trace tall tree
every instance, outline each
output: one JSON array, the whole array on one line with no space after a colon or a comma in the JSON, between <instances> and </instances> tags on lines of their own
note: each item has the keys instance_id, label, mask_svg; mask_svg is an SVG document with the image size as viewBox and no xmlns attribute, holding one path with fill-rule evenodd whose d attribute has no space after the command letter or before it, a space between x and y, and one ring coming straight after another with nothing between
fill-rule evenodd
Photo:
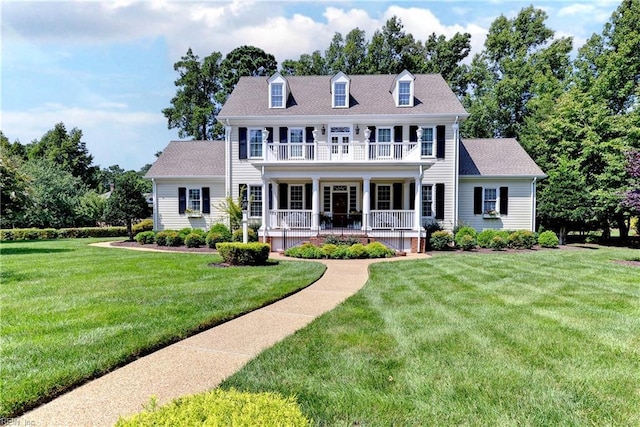
<instances>
[{"instance_id":1,"label":"tall tree","mask_svg":"<svg viewBox=\"0 0 640 427\"><path fill-rule=\"evenodd\" d=\"M222 57L221 53L215 51L201 61L189 48L185 56L179 61L174 64L174 70L179 73L179 78L174 82L178 89L176 94L171 101L171 106L161 110L167 119L169 129L177 128L180 138L191 137L198 140L214 139L222 135L221 127L216 126L216 116L220 108L219 100L222 96L222 85L220 69Z\"/></svg>"},{"instance_id":2,"label":"tall tree","mask_svg":"<svg viewBox=\"0 0 640 427\"><path fill-rule=\"evenodd\" d=\"M415 41L412 35L405 33L403 24L399 18L395 16L386 21L381 30L376 30L369 45L369 49L367 55L368 72L374 74L395 74L399 73L405 69L410 70L417 70L422 68L424 60L421 55L420 47Z\"/></svg>"},{"instance_id":3,"label":"tall tree","mask_svg":"<svg viewBox=\"0 0 640 427\"><path fill-rule=\"evenodd\" d=\"M328 74L326 70L326 63L324 58L319 50L315 50L311 55L307 54L302 54L298 60L294 60L288 59L282 62L281 68L284 75L296 75L300 76L307 75L324 75Z\"/></svg>"},{"instance_id":4,"label":"tall tree","mask_svg":"<svg viewBox=\"0 0 640 427\"><path fill-rule=\"evenodd\" d=\"M21 160L8 155L4 151L0 153L0 204L1 208L0 223L0 227L5 228L11 228L23 225L23 214L31 206L30 183L30 177L24 173L19 166Z\"/></svg>"},{"instance_id":5,"label":"tall tree","mask_svg":"<svg viewBox=\"0 0 640 427\"><path fill-rule=\"evenodd\" d=\"M132 225L134 220L142 219L147 217L149 213L148 205L144 196L139 176L135 171L128 171L117 179L114 190L109 198L105 211L105 216L108 222L116 224L126 224L129 240L133 240L133 236Z\"/></svg>"},{"instance_id":6,"label":"tall tree","mask_svg":"<svg viewBox=\"0 0 640 427\"><path fill-rule=\"evenodd\" d=\"M416 72L432 73L439 73L448 82L452 89L458 96L462 97L466 91L467 87L467 82L468 66L461 62L469 55L471 47L471 35L468 33L457 33L448 41L444 35L438 36L433 32L424 43L423 48L423 55L425 59L424 65L421 70L416 70Z\"/></svg>"},{"instance_id":7,"label":"tall tree","mask_svg":"<svg viewBox=\"0 0 640 427\"><path fill-rule=\"evenodd\" d=\"M365 74L367 70L366 58L368 47L365 31L356 27L346 35L343 51L344 63L345 67L344 72L347 74Z\"/></svg>"},{"instance_id":8,"label":"tall tree","mask_svg":"<svg viewBox=\"0 0 640 427\"><path fill-rule=\"evenodd\" d=\"M340 71L346 72L346 63L344 53L344 41L340 32L335 32L331 42L325 53L325 61L328 74L333 75Z\"/></svg>"},{"instance_id":9,"label":"tall tree","mask_svg":"<svg viewBox=\"0 0 640 427\"><path fill-rule=\"evenodd\" d=\"M229 95L235 87L241 76L269 76L277 70L277 62L275 58L272 54L267 53L261 49L253 46L241 46L229 52L221 63L220 68L220 74L222 81L223 93L216 99L223 104Z\"/></svg>"},{"instance_id":10,"label":"tall tree","mask_svg":"<svg viewBox=\"0 0 640 427\"><path fill-rule=\"evenodd\" d=\"M86 146L86 143L82 141L82 131L74 127L69 133L64 124L61 122L56 124L54 128L46 133L39 141L35 141L27 147L29 159L37 160L40 159L47 160L52 162L63 170L68 172L73 176L78 178L90 187L96 186L96 174L98 167L92 165L93 161L93 157L89 152Z\"/></svg>"}]
</instances>

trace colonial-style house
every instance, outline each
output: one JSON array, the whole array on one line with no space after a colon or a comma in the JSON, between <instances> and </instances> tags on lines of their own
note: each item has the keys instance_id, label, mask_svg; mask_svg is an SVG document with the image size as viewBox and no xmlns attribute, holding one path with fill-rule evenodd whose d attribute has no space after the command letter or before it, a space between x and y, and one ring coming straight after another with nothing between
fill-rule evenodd
<instances>
[{"instance_id":1,"label":"colonial-style house","mask_svg":"<svg viewBox=\"0 0 640 427\"><path fill-rule=\"evenodd\" d=\"M536 181L545 176L515 139L461 140L458 127L468 114L442 77L435 74L414 75L404 71L397 75L283 76L277 73L270 77L242 77L218 115L225 128L225 141L171 142L146 175L154 182L155 228L209 227L223 218L219 208L226 195L236 198L246 193L250 220L260 223L260 236L277 250L327 234L349 234L364 239L381 241L399 250L416 251L423 247L425 224L436 222L447 230L462 222L478 229L534 229Z\"/></svg>"}]
</instances>

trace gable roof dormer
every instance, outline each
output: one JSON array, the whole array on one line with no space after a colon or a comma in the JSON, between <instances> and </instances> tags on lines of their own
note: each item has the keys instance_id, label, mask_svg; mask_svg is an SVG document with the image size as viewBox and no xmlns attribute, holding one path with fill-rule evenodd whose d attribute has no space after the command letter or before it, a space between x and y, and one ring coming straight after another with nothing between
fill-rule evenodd
<instances>
[{"instance_id":1,"label":"gable roof dormer","mask_svg":"<svg viewBox=\"0 0 640 427\"><path fill-rule=\"evenodd\" d=\"M406 69L397 75L390 90L393 96L396 107L414 107L415 85L415 76Z\"/></svg>"},{"instance_id":2,"label":"gable roof dormer","mask_svg":"<svg viewBox=\"0 0 640 427\"><path fill-rule=\"evenodd\" d=\"M342 72L337 72L331 79L332 108L349 108L350 90L350 85L351 79L347 75Z\"/></svg>"},{"instance_id":3,"label":"gable roof dormer","mask_svg":"<svg viewBox=\"0 0 640 427\"><path fill-rule=\"evenodd\" d=\"M268 80L269 86L269 97L268 95L269 103L269 108L286 108L287 101L289 94L290 89L286 78L284 78L279 72L275 72Z\"/></svg>"}]
</instances>

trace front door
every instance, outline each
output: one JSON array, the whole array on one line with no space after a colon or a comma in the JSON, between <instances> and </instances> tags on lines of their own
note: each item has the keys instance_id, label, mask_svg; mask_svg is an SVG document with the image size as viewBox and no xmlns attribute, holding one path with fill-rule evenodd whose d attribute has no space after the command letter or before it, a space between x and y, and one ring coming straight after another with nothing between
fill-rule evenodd
<instances>
[{"instance_id":1,"label":"front door","mask_svg":"<svg viewBox=\"0 0 640 427\"><path fill-rule=\"evenodd\" d=\"M332 198L332 205L333 227L346 227L348 219L347 217L348 201L348 193L333 193Z\"/></svg>"}]
</instances>

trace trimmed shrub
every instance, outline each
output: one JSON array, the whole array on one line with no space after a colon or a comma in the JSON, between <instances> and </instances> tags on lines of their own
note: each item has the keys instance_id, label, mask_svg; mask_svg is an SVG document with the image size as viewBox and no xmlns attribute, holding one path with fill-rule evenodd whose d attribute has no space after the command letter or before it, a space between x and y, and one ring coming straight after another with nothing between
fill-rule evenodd
<instances>
[{"instance_id":1,"label":"trimmed shrub","mask_svg":"<svg viewBox=\"0 0 640 427\"><path fill-rule=\"evenodd\" d=\"M166 237L166 245L172 247L176 247L181 246L184 244L184 240L179 232L175 231L168 231Z\"/></svg>"},{"instance_id":2,"label":"trimmed shrub","mask_svg":"<svg viewBox=\"0 0 640 427\"><path fill-rule=\"evenodd\" d=\"M477 239L478 246L482 248L490 248L491 240L497 235L497 231L493 229L485 229L480 233L478 234Z\"/></svg>"},{"instance_id":3,"label":"trimmed shrub","mask_svg":"<svg viewBox=\"0 0 640 427\"><path fill-rule=\"evenodd\" d=\"M212 232L219 233L222 239L221 242L231 242L232 240L232 234L230 230L225 224L221 223L216 223L210 228L209 232Z\"/></svg>"},{"instance_id":4,"label":"trimmed shrub","mask_svg":"<svg viewBox=\"0 0 640 427\"><path fill-rule=\"evenodd\" d=\"M334 244L328 244L326 243L322 245L321 249L325 257L330 258L332 258L333 253L337 250L338 246Z\"/></svg>"},{"instance_id":5,"label":"trimmed shrub","mask_svg":"<svg viewBox=\"0 0 640 427\"><path fill-rule=\"evenodd\" d=\"M155 240L157 245L160 246L167 246L167 234L173 230L164 230L157 233L156 232Z\"/></svg>"},{"instance_id":6,"label":"trimmed shrub","mask_svg":"<svg viewBox=\"0 0 640 427\"><path fill-rule=\"evenodd\" d=\"M122 237L127 236L126 227L85 227L81 228L45 229L30 228L22 229L5 229L0 231L0 240L36 240L61 238L77 238L100 237Z\"/></svg>"},{"instance_id":7,"label":"trimmed shrub","mask_svg":"<svg viewBox=\"0 0 640 427\"><path fill-rule=\"evenodd\" d=\"M475 238L468 234L465 234L456 239L456 245L465 251L470 251L476 248L477 246L477 242Z\"/></svg>"},{"instance_id":8,"label":"trimmed shrub","mask_svg":"<svg viewBox=\"0 0 640 427\"><path fill-rule=\"evenodd\" d=\"M491 239L489 247L491 248L491 249L496 251L503 250L507 247L509 241L499 234L497 234Z\"/></svg>"},{"instance_id":9,"label":"trimmed shrub","mask_svg":"<svg viewBox=\"0 0 640 427\"><path fill-rule=\"evenodd\" d=\"M303 414L299 406L293 397L285 398L276 393L269 392L253 393L230 390L215 389L210 391L177 399L159 408L153 399L144 411L128 418L120 418L115 427L143 427L160 426L189 427L197 425L218 426L241 426L258 425L262 426L277 425L295 427L306 427L312 424Z\"/></svg>"},{"instance_id":10,"label":"trimmed shrub","mask_svg":"<svg viewBox=\"0 0 640 427\"><path fill-rule=\"evenodd\" d=\"M155 241L155 233L152 231L145 231L138 233L135 237L135 239L138 243L142 245L149 244L153 244Z\"/></svg>"},{"instance_id":11,"label":"trimmed shrub","mask_svg":"<svg viewBox=\"0 0 640 427\"><path fill-rule=\"evenodd\" d=\"M232 242L240 242L240 244L243 240L243 230L241 229L236 229L232 234ZM248 241L251 242L256 242L258 241L258 237L256 233L252 228L248 228Z\"/></svg>"},{"instance_id":12,"label":"trimmed shrub","mask_svg":"<svg viewBox=\"0 0 640 427\"><path fill-rule=\"evenodd\" d=\"M366 258L368 255L367 251L364 245L360 243L356 243L356 244L350 246L348 250L349 257L352 258Z\"/></svg>"},{"instance_id":13,"label":"trimmed shrub","mask_svg":"<svg viewBox=\"0 0 640 427\"><path fill-rule=\"evenodd\" d=\"M269 256L270 248L269 244L255 242L246 244L234 242L226 242L224 243L218 243L216 247L225 262L231 265L265 265Z\"/></svg>"},{"instance_id":14,"label":"trimmed shrub","mask_svg":"<svg viewBox=\"0 0 640 427\"><path fill-rule=\"evenodd\" d=\"M337 245L336 249L333 253L332 256L333 259L348 259L350 255L349 249L350 245Z\"/></svg>"},{"instance_id":15,"label":"trimmed shrub","mask_svg":"<svg viewBox=\"0 0 640 427\"><path fill-rule=\"evenodd\" d=\"M535 234L530 231L526 230L517 230L510 234L508 238L508 243L510 247L517 249L530 249L536 244L537 240Z\"/></svg>"},{"instance_id":16,"label":"trimmed shrub","mask_svg":"<svg viewBox=\"0 0 640 427\"><path fill-rule=\"evenodd\" d=\"M153 219L146 219L137 223L132 226L132 230L134 234L147 231L152 231L154 226Z\"/></svg>"},{"instance_id":17,"label":"trimmed shrub","mask_svg":"<svg viewBox=\"0 0 640 427\"><path fill-rule=\"evenodd\" d=\"M194 231L194 229L187 227L188 228L184 228L178 231L179 236L181 237L183 241L187 236L188 235Z\"/></svg>"},{"instance_id":18,"label":"trimmed shrub","mask_svg":"<svg viewBox=\"0 0 640 427\"><path fill-rule=\"evenodd\" d=\"M197 232L194 231L186 236L184 240L184 243L187 247L192 248L198 248L204 245L205 245L206 238L205 237L201 231L201 233Z\"/></svg>"},{"instance_id":19,"label":"trimmed shrub","mask_svg":"<svg viewBox=\"0 0 640 427\"><path fill-rule=\"evenodd\" d=\"M225 240L223 235L221 233L213 231L211 231L207 234L205 242L208 247L212 249L215 249L217 243L228 242L228 240Z\"/></svg>"},{"instance_id":20,"label":"trimmed shrub","mask_svg":"<svg viewBox=\"0 0 640 427\"><path fill-rule=\"evenodd\" d=\"M539 233L538 239L538 243L541 247L548 248L557 248L559 244L559 239L557 235L553 231L549 230Z\"/></svg>"},{"instance_id":21,"label":"trimmed shrub","mask_svg":"<svg viewBox=\"0 0 640 427\"><path fill-rule=\"evenodd\" d=\"M392 257L396 254L393 250L388 248L383 244L379 242L372 242L365 246L367 253L369 258L383 258Z\"/></svg>"},{"instance_id":22,"label":"trimmed shrub","mask_svg":"<svg viewBox=\"0 0 640 427\"><path fill-rule=\"evenodd\" d=\"M432 233L430 241L431 246L434 250L439 251L446 250L450 249L453 242L453 236L450 231L443 230L441 231L437 231Z\"/></svg>"}]
</instances>

